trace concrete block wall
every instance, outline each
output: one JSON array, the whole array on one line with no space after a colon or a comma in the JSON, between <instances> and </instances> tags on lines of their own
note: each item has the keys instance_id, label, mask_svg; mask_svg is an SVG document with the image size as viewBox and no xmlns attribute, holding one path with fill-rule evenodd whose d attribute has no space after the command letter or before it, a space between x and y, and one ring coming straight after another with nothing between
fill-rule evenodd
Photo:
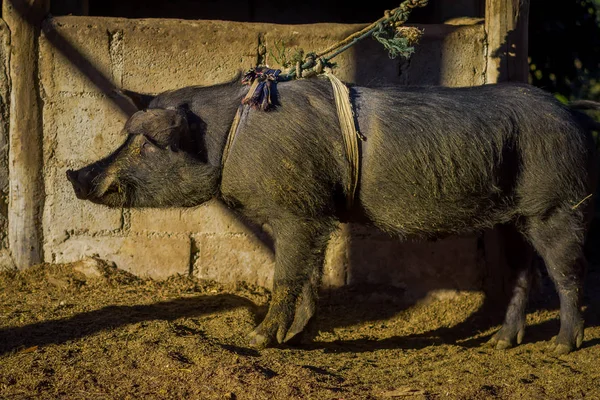
<instances>
[{"instance_id":1,"label":"concrete block wall","mask_svg":"<svg viewBox=\"0 0 600 400\"><path fill-rule=\"evenodd\" d=\"M40 68L44 131L44 164L46 197L43 220L45 261L64 262L95 254L137 274L163 278L175 273L192 273L200 277L227 282L242 280L266 286L271 285L274 260L267 235L248 228L217 201L192 209L111 209L77 200L65 177L67 168L78 168L108 154L124 140L121 130L127 116L114 102L111 84L118 88L153 94L189 85L208 85L225 81L261 61L275 67L276 43L292 50L297 47L310 51L320 50L356 31L362 26L337 24L283 25L216 21L136 20L90 17L59 17L46 21L40 41ZM432 243L400 243L368 228L343 225L333 238L328 250L324 284L333 287L355 283L390 284L416 291L438 288L477 289L480 280L476 239L472 237L449 239ZM388 83L463 86L485 83L485 33L481 23L467 25L425 25L425 35L411 61L391 60L376 41L369 39L339 56L337 74L343 80L360 84Z\"/></svg>"}]
</instances>

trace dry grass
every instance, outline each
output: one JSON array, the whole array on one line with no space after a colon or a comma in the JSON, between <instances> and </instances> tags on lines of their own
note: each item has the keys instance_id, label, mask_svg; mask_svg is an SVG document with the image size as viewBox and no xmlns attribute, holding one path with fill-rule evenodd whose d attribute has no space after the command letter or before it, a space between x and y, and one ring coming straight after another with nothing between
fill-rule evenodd
<instances>
[{"instance_id":1,"label":"dry grass","mask_svg":"<svg viewBox=\"0 0 600 400\"><path fill-rule=\"evenodd\" d=\"M497 351L482 345L498 327L498 322L482 309L484 297L481 293L459 293L443 298L432 297L413 305L403 304L403 299L350 289L324 294L315 326L314 342L296 347L257 350L246 347L245 337L263 313L270 294L263 289L242 284L232 287L180 277L161 282L140 279L109 267L101 269L101 277L89 278L72 265L43 265L21 273L7 272L0 273L0 399L125 399L129 398L208 399L486 399L533 399L600 398L600 316L599 271L592 271L588 284L585 340L583 348L567 356L556 357L545 351L546 342L558 329L555 293L550 289L536 293L528 318L529 327L525 344L507 351Z\"/></svg>"}]
</instances>

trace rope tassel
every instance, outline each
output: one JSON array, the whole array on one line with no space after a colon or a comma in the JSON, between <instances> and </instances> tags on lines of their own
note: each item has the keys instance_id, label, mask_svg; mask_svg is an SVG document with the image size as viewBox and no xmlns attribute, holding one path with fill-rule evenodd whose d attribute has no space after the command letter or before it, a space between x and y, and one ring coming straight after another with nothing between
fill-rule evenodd
<instances>
[{"instance_id":1,"label":"rope tassel","mask_svg":"<svg viewBox=\"0 0 600 400\"><path fill-rule=\"evenodd\" d=\"M273 91L271 90L273 82L276 82L281 71L277 69L273 69L258 67L256 67L247 72L242 79L242 84L252 84L247 96L243 99L242 104L265 111L268 111L274 108L275 104L271 96Z\"/></svg>"}]
</instances>

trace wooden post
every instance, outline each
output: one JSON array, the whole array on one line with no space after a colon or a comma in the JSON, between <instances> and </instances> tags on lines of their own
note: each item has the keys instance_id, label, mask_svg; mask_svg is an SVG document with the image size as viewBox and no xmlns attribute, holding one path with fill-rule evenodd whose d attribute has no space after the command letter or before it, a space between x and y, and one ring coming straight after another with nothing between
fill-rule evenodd
<instances>
[{"instance_id":1,"label":"wooden post","mask_svg":"<svg viewBox=\"0 0 600 400\"><path fill-rule=\"evenodd\" d=\"M486 83L493 83L509 81L528 82L528 28L529 0L486 0L485 7L485 27L488 45L487 56ZM485 273L484 290L491 304L505 306L505 302L512 291L510 282L513 277L509 262L509 253L515 251L513 240L507 237L507 233L502 234L499 228L484 231L483 238L483 246L485 254Z\"/></svg>"},{"instance_id":2,"label":"wooden post","mask_svg":"<svg viewBox=\"0 0 600 400\"><path fill-rule=\"evenodd\" d=\"M485 15L485 27L488 45L486 79L486 83L494 83L504 81L515 81L528 82L528 28L529 0L486 0Z\"/></svg>"},{"instance_id":3,"label":"wooden post","mask_svg":"<svg viewBox=\"0 0 600 400\"><path fill-rule=\"evenodd\" d=\"M21 269L43 261L41 219L43 210L44 192L43 176L41 103L38 90L38 41L41 22L46 11L47 4L45 0L4 0L2 6L2 15L10 31L10 53L9 68L11 93L10 98L9 141L9 186L8 231L9 248L16 266Z\"/></svg>"}]
</instances>

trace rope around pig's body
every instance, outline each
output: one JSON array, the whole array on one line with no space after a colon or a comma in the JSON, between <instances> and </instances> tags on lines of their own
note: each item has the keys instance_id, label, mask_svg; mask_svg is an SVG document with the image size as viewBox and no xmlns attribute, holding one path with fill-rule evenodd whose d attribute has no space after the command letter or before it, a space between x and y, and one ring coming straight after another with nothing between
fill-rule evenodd
<instances>
[{"instance_id":1,"label":"rope around pig's body","mask_svg":"<svg viewBox=\"0 0 600 400\"><path fill-rule=\"evenodd\" d=\"M422 35L422 31L416 28L400 27L406 22L413 8L426 6L429 0L405 0L400 6L390 11L386 11L383 17L366 27L319 53L308 53L303 61L297 61L296 65L284 71L258 66L249 70L242 79L242 84L249 84L250 88L248 93L243 99L232 122L223 152L221 166L224 167L239 127L244 112L248 112L248 108L256 108L260 110L267 111L275 107L271 94L271 86L278 82L296 79L313 77L324 73L331 82L338 116L346 152L346 157L350 165L348 181L346 188L348 209L352 207L358 185L359 169L359 149L358 140L362 138L355 125L354 114L350 100L349 88L332 73L332 69L335 65L331 62L333 58L365 38L372 36L385 46L391 59L400 55L407 58L414 52L414 46Z\"/></svg>"}]
</instances>

